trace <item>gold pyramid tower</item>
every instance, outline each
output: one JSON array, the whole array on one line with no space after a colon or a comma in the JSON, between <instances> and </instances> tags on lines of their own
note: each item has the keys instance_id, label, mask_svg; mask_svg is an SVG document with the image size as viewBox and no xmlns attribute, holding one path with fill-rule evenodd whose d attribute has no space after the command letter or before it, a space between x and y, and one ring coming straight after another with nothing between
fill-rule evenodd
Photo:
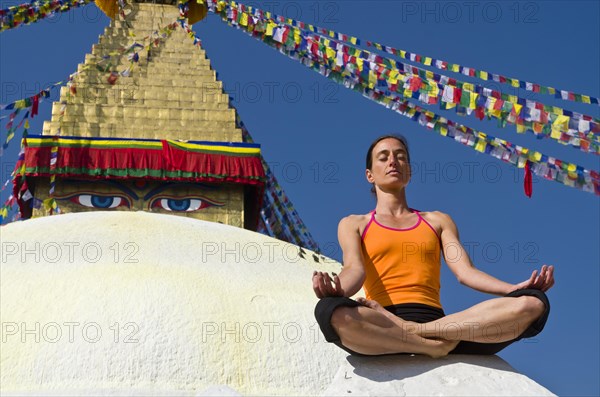
<instances>
[{"instance_id":1,"label":"gold pyramid tower","mask_svg":"<svg viewBox=\"0 0 600 397\"><path fill-rule=\"evenodd\" d=\"M29 150L46 145L47 154L29 155L26 177L28 190L34 194L29 215L35 217L48 215L55 211L68 212L103 210L146 210L175 214L253 229L257 222L264 185L264 172L260 163L259 145L244 144L236 114L205 53L176 22L180 14L177 5L136 2L130 4L127 17L113 19L78 69L68 87L62 87L59 101L53 104L51 120L44 123L42 138L28 138ZM52 165L52 160L36 171L33 163L44 163L53 150L59 161ZM158 161L171 167L160 174L152 164ZM116 153L110 150L129 148L128 152L119 152L120 160L115 160ZM118 172L113 170L115 161L122 163ZM179 168L175 163L188 164L188 169ZM153 149L150 155L137 150ZM165 150L169 151L170 158L164 159ZM196 141L215 143L207 146ZM194 159L180 158L194 154ZM78 173L82 167L88 171Z\"/></svg>"}]
</instances>

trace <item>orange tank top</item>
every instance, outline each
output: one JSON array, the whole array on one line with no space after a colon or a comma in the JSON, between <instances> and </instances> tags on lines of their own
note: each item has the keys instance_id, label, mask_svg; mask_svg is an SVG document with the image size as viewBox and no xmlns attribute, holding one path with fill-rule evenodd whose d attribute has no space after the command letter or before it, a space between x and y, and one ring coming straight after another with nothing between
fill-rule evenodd
<instances>
[{"instance_id":1,"label":"orange tank top","mask_svg":"<svg viewBox=\"0 0 600 397\"><path fill-rule=\"evenodd\" d=\"M362 234L362 251L364 260L366 276L363 286L367 299L378 301L382 306L406 303L419 303L441 308L440 297L440 256L441 244L439 236L433 227L422 217L418 211L410 209L418 215L418 219L415 225L406 229L399 229L381 225L375 218L375 210L371 214L371 218Z\"/></svg>"}]
</instances>

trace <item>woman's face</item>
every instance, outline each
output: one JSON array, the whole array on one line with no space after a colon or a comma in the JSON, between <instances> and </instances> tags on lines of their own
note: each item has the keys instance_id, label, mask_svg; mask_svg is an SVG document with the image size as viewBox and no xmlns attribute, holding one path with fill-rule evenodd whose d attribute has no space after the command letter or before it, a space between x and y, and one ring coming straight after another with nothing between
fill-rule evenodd
<instances>
[{"instance_id":1,"label":"woman's face","mask_svg":"<svg viewBox=\"0 0 600 397\"><path fill-rule=\"evenodd\" d=\"M386 191L390 191L404 188L408 183L410 179L410 165L408 162L406 149L403 144L399 140L392 138L386 138L377 143L372 152L372 170L367 169L366 174L367 180L381 190Z\"/></svg>"}]
</instances>

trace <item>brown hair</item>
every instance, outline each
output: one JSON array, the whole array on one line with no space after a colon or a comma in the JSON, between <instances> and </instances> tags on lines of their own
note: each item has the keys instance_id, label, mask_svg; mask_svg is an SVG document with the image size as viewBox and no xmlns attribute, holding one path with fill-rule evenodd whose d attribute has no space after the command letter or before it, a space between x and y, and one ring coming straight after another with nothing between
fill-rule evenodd
<instances>
[{"instance_id":1,"label":"brown hair","mask_svg":"<svg viewBox=\"0 0 600 397\"><path fill-rule=\"evenodd\" d=\"M407 160L410 168L410 156L408 144L407 139L403 135L399 134L390 134L384 135L379 137L372 142L368 150L366 157L366 168L371 170L372 166L373 159L372 152L375 146L382 140L390 138L398 140L404 147L406 151ZM372 193L375 193L375 187L370 188Z\"/></svg>"}]
</instances>

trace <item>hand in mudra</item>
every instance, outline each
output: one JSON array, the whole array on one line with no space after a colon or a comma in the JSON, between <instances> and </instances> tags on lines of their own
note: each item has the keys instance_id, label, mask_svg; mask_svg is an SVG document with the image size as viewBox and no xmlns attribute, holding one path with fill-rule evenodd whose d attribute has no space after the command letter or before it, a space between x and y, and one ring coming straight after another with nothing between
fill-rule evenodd
<instances>
[{"instance_id":1,"label":"hand in mudra","mask_svg":"<svg viewBox=\"0 0 600 397\"><path fill-rule=\"evenodd\" d=\"M333 280L327 272L314 271L312 279L313 283L313 289L316 295L320 299L325 297L338 296L344 296L344 292L342 288L341 283L339 276L334 273Z\"/></svg>"},{"instance_id":2,"label":"hand in mudra","mask_svg":"<svg viewBox=\"0 0 600 397\"><path fill-rule=\"evenodd\" d=\"M548 266L547 265L543 265L539 274L537 270L533 271L529 279L515 285L515 290L527 288L532 289L536 289L540 290L544 292L548 291L555 283L553 274L554 268L552 265Z\"/></svg>"}]
</instances>

